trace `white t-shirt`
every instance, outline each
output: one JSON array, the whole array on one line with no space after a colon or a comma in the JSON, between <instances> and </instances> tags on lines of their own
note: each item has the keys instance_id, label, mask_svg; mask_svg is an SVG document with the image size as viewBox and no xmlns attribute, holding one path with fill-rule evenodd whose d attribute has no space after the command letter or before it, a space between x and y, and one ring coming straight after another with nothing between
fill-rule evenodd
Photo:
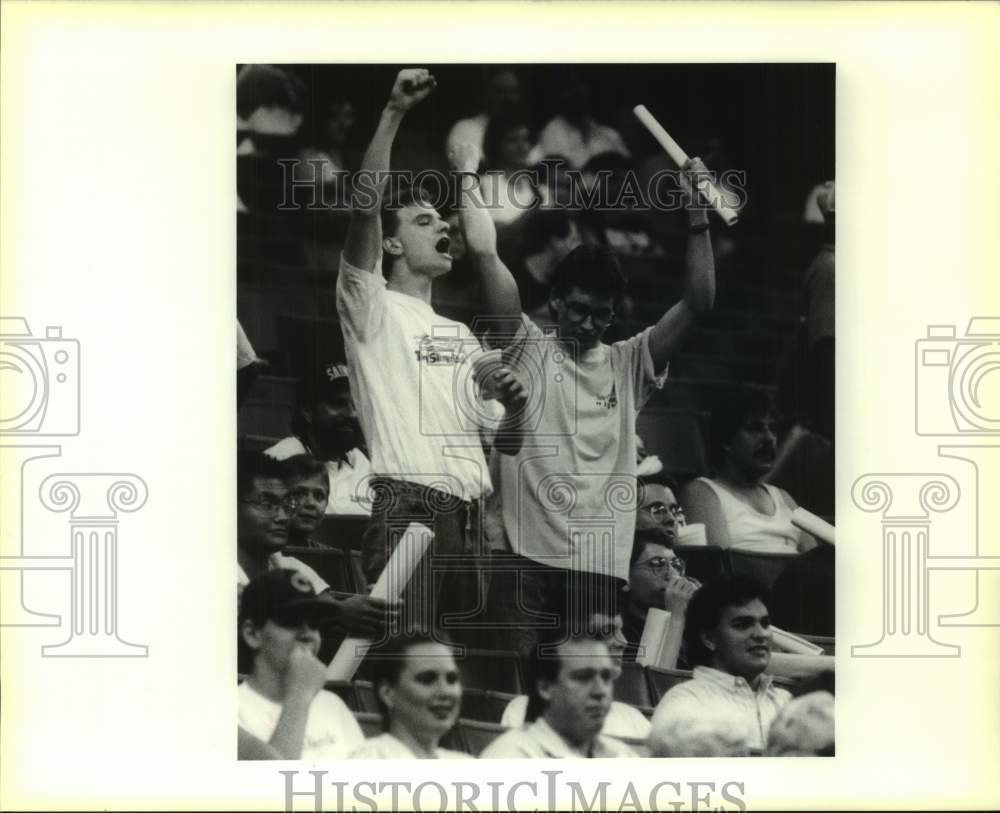
<instances>
[{"instance_id":1,"label":"white t-shirt","mask_svg":"<svg viewBox=\"0 0 1000 813\"><path fill-rule=\"evenodd\" d=\"M349 756L353 759L413 759L417 757L406 745L391 734L385 733L368 739ZM473 758L470 754L437 747L435 751L435 758L442 759L467 758Z\"/></svg>"},{"instance_id":2,"label":"white t-shirt","mask_svg":"<svg viewBox=\"0 0 1000 813\"><path fill-rule=\"evenodd\" d=\"M631 739L646 739L651 729L650 721L636 708L620 701L613 701L601 732L608 737ZM501 725L511 728L518 728L524 725L529 699L527 695L518 695L509 702L502 715Z\"/></svg>"},{"instance_id":3,"label":"white t-shirt","mask_svg":"<svg viewBox=\"0 0 1000 813\"><path fill-rule=\"evenodd\" d=\"M604 574L627 580L636 512L636 416L654 388L662 386L667 369L656 375L649 349L649 328L625 341L589 349L577 360L524 316L520 340L525 354L513 364L524 369L529 380L529 432L518 455L499 457L503 520L510 551L552 567Z\"/></svg>"},{"instance_id":4,"label":"white t-shirt","mask_svg":"<svg viewBox=\"0 0 1000 813\"><path fill-rule=\"evenodd\" d=\"M304 736L301 759L314 761L346 758L364 742L364 735L349 709L337 695L321 689L311 703ZM238 723L240 727L264 742L268 742L273 735L283 706L257 693L245 680L238 688Z\"/></svg>"},{"instance_id":5,"label":"white t-shirt","mask_svg":"<svg viewBox=\"0 0 1000 813\"><path fill-rule=\"evenodd\" d=\"M792 511L776 487L765 483L765 487L775 506L775 512L771 515L762 514L752 506L742 501L726 488L707 478L701 477L697 480L708 486L718 497L722 513L727 525L730 542L728 547L734 550L761 553L778 553L797 554L802 533L791 522Z\"/></svg>"},{"instance_id":6,"label":"white t-shirt","mask_svg":"<svg viewBox=\"0 0 1000 813\"><path fill-rule=\"evenodd\" d=\"M337 287L337 300L357 412L372 455L372 470L375 474L424 485L471 502L493 490L479 435L480 428L495 429L504 412L496 401L480 401L472 380L472 359L483 350L467 326L439 315L425 302L413 296L388 290L378 262L371 273L341 261Z\"/></svg>"},{"instance_id":7,"label":"white t-shirt","mask_svg":"<svg viewBox=\"0 0 1000 813\"><path fill-rule=\"evenodd\" d=\"M327 515L371 515L371 502L368 485L371 475L371 463L360 449L354 448L346 454L346 461L324 461L328 472L329 490L329 499L326 510ZM296 455L310 453L298 437L289 436L265 450L265 454L277 460L283 460Z\"/></svg>"}]
</instances>

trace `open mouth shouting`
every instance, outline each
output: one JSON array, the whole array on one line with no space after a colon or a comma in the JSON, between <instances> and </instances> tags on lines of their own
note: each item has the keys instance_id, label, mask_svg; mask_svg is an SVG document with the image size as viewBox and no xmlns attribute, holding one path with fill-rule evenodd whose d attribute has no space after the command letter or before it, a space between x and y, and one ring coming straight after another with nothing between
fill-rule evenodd
<instances>
[{"instance_id":1,"label":"open mouth shouting","mask_svg":"<svg viewBox=\"0 0 1000 813\"><path fill-rule=\"evenodd\" d=\"M451 261L452 258L449 252L451 241L449 237L446 235L440 238L435 245L437 252Z\"/></svg>"}]
</instances>

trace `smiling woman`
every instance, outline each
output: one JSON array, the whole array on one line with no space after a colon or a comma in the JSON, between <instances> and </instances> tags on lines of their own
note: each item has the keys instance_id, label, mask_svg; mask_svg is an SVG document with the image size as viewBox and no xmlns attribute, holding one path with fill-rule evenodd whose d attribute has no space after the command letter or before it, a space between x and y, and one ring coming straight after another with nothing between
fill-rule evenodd
<instances>
[{"instance_id":1,"label":"smiling woman","mask_svg":"<svg viewBox=\"0 0 1000 813\"><path fill-rule=\"evenodd\" d=\"M375 669L374 682L385 733L370 739L352 754L353 759L407 759L468 758L468 754L440 748L438 744L458 720L463 687L450 645L441 637L426 633L408 633L396 637L367 653Z\"/></svg>"}]
</instances>

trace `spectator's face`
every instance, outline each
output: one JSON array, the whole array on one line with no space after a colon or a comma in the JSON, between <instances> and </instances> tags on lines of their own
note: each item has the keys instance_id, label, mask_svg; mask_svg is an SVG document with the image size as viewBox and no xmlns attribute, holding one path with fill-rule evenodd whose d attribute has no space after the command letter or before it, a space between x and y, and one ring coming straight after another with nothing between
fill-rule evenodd
<instances>
[{"instance_id":1,"label":"spectator's face","mask_svg":"<svg viewBox=\"0 0 1000 813\"><path fill-rule=\"evenodd\" d=\"M331 105L326 124L327 140L332 145L339 146L344 144L350 131L353 127L355 122L355 111L353 105L349 102L338 102Z\"/></svg>"},{"instance_id":2,"label":"spectator's face","mask_svg":"<svg viewBox=\"0 0 1000 813\"><path fill-rule=\"evenodd\" d=\"M573 744L580 745L591 741L602 729L613 699L613 684L620 671L610 654L606 643L600 641L571 640L562 644L553 656L561 659L560 671L555 681L539 680L537 690L542 699L548 703L543 717L556 731Z\"/></svg>"},{"instance_id":3,"label":"spectator's face","mask_svg":"<svg viewBox=\"0 0 1000 813\"><path fill-rule=\"evenodd\" d=\"M329 482L326 473L311 478L288 481L289 492L293 498L299 502L294 514L289 518L289 529L296 537L309 537L320 527L325 514L329 497Z\"/></svg>"},{"instance_id":4,"label":"spectator's face","mask_svg":"<svg viewBox=\"0 0 1000 813\"><path fill-rule=\"evenodd\" d=\"M559 324L560 336L566 339L574 340L581 351L596 347L600 342L601 338L614 319L614 299L595 292L586 291L574 286L561 298L552 299Z\"/></svg>"},{"instance_id":5,"label":"spectator's face","mask_svg":"<svg viewBox=\"0 0 1000 813\"><path fill-rule=\"evenodd\" d=\"M492 77L490 84L490 93L488 101L489 113L494 114L517 107L521 100L520 84L516 75L510 71L502 71Z\"/></svg>"},{"instance_id":6,"label":"spectator's face","mask_svg":"<svg viewBox=\"0 0 1000 813\"><path fill-rule=\"evenodd\" d=\"M395 236L384 240L385 247L397 256L401 254L411 272L433 278L440 276L451 270L453 256L449 253L450 246L449 227L434 208L422 203L415 203L401 209L397 214L399 224Z\"/></svg>"},{"instance_id":7,"label":"spectator's face","mask_svg":"<svg viewBox=\"0 0 1000 813\"><path fill-rule=\"evenodd\" d=\"M360 431L348 379L341 378L333 391L316 404L316 410L311 420L315 442L318 447L319 456L324 459L332 459L349 451L358 445Z\"/></svg>"},{"instance_id":8,"label":"spectator's face","mask_svg":"<svg viewBox=\"0 0 1000 813\"><path fill-rule=\"evenodd\" d=\"M643 500L640 506L637 518L637 529L656 527L661 528L667 532L676 543L677 537L677 529L684 526L686 522L683 511L671 489L659 484L647 484L643 491Z\"/></svg>"},{"instance_id":9,"label":"spectator's face","mask_svg":"<svg viewBox=\"0 0 1000 813\"><path fill-rule=\"evenodd\" d=\"M777 441L777 422L773 415L749 416L725 447L726 456L733 466L748 480L758 480L770 471L775 461Z\"/></svg>"},{"instance_id":10,"label":"spectator's face","mask_svg":"<svg viewBox=\"0 0 1000 813\"><path fill-rule=\"evenodd\" d=\"M682 562L673 551L663 545L647 544L635 564L631 566L629 574L629 601L636 607L646 610L652 607L665 609L665 588L672 580L683 577Z\"/></svg>"},{"instance_id":11,"label":"spectator's face","mask_svg":"<svg viewBox=\"0 0 1000 813\"><path fill-rule=\"evenodd\" d=\"M262 660L273 673L283 675L287 670L292 651L299 646L309 650L314 656L318 656L321 643L321 637L317 621L312 614L305 612L279 622L269 619L259 628L251 621L244 621L242 629L244 640L255 654L255 666Z\"/></svg>"},{"instance_id":12,"label":"spectator's face","mask_svg":"<svg viewBox=\"0 0 1000 813\"><path fill-rule=\"evenodd\" d=\"M772 640L768 610L758 598L746 604L723 608L718 624L711 633L703 634L703 642L712 652L712 666L719 670L751 681L761 674L769 664Z\"/></svg>"},{"instance_id":13,"label":"spectator's face","mask_svg":"<svg viewBox=\"0 0 1000 813\"><path fill-rule=\"evenodd\" d=\"M528 126L518 126L507 131L500 143L500 161L503 168L516 169L521 169L530 167L528 159L532 146Z\"/></svg>"},{"instance_id":14,"label":"spectator's face","mask_svg":"<svg viewBox=\"0 0 1000 813\"><path fill-rule=\"evenodd\" d=\"M459 674L450 647L437 643L427 642L414 645L407 650L407 662L396 684L383 684L379 690L383 701L388 708L391 722L414 734L441 737L453 726L459 715L462 690Z\"/></svg>"},{"instance_id":15,"label":"spectator's face","mask_svg":"<svg viewBox=\"0 0 1000 813\"><path fill-rule=\"evenodd\" d=\"M595 628L609 631L606 641L610 655L616 663L620 662L628 643L624 633L622 616L618 614L612 615L601 613L595 613L592 618L592 622Z\"/></svg>"},{"instance_id":16,"label":"spectator's face","mask_svg":"<svg viewBox=\"0 0 1000 813\"><path fill-rule=\"evenodd\" d=\"M238 523L238 546L251 552L269 554L281 551L287 543L287 528L291 507L286 502L289 496L288 489L281 480L270 478L255 478L252 491L238 501L237 519Z\"/></svg>"}]
</instances>

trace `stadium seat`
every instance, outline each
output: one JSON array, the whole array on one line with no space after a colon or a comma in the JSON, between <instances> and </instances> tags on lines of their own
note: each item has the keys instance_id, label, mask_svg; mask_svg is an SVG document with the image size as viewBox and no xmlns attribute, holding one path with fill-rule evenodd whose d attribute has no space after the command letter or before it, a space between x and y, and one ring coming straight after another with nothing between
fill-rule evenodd
<instances>
[{"instance_id":1,"label":"stadium seat","mask_svg":"<svg viewBox=\"0 0 1000 813\"><path fill-rule=\"evenodd\" d=\"M752 579L765 588L769 590L787 566L797 558L798 554L766 553L752 552L729 549L726 553L730 571L733 575Z\"/></svg>"},{"instance_id":2,"label":"stadium seat","mask_svg":"<svg viewBox=\"0 0 1000 813\"><path fill-rule=\"evenodd\" d=\"M685 562L686 575L703 583L728 573L728 566L725 553L721 548L701 545L674 546L674 553Z\"/></svg>"},{"instance_id":3,"label":"stadium seat","mask_svg":"<svg viewBox=\"0 0 1000 813\"><path fill-rule=\"evenodd\" d=\"M379 705L373 684L369 681L363 680L354 680L352 684L355 693L358 710L377 713L379 712Z\"/></svg>"},{"instance_id":4,"label":"stadium seat","mask_svg":"<svg viewBox=\"0 0 1000 813\"><path fill-rule=\"evenodd\" d=\"M283 553L299 560L315 570L319 576L325 580L333 591L338 592L351 593L355 592L353 579L350 570L348 555L341 550L300 547L291 546L285 549Z\"/></svg>"},{"instance_id":5,"label":"stadium seat","mask_svg":"<svg viewBox=\"0 0 1000 813\"><path fill-rule=\"evenodd\" d=\"M653 667L646 667L645 672L653 704L657 704L667 692L676 685L692 678L692 672L686 670L670 669L664 669Z\"/></svg>"},{"instance_id":6,"label":"stadium seat","mask_svg":"<svg viewBox=\"0 0 1000 813\"><path fill-rule=\"evenodd\" d=\"M499 736L509 729L496 723L461 718L450 734L452 745L446 746L462 750L476 757Z\"/></svg>"},{"instance_id":7,"label":"stadium seat","mask_svg":"<svg viewBox=\"0 0 1000 813\"><path fill-rule=\"evenodd\" d=\"M356 711L353 714L361 729L366 738L374 737L383 733L382 719L380 714L371 712Z\"/></svg>"},{"instance_id":8,"label":"stadium seat","mask_svg":"<svg viewBox=\"0 0 1000 813\"><path fill-rule=\"evenodd\" d=\"M503 650L466 649L465 654L456 657L465 687L503 692L516 695L524 693L524 682L521 675L520 660L516 652Z\"/></svg>"},{"instance_id":9,"label":"stadium seat","mask_svg":"<svg viewBox=\"0 0 1000 813\"><path fill-rule=\"evenodd\" d=\"M325 682L324 689L338 695L352 712L363 711L367 710L360 706L354 686L349 681L335 680Z\"/></svg>"},{"instance_id":10,"label":"stadium seat","mask_svg":"<svg viewBox=\"0 0 1000 813\"><path fill-rule=\"evenodd\" d=\"M463 688L462 714L464 718L493 723L499 723L507 706L517 695L493 690L487 690L472 688Z\"/></svg>"},{"instance_id":11,"label":"stadium seat","mask_svg":"<svg viewBox=\"0 0 1000 813\"><path fill-rule=\"evenodd\" d=\"M642 665L634 662L623 662L621 674L615 682L615 699L636 706L650 706L654 705Z\"/></svg>"},{"instance_id":12,"label":"stadium seat","mask_svg":"<svg viewBox=\"0 0 1000 813\"><path fill-rule=\"evenodd\" d=\"M637 431L645 442L647 453L659 455L667 473L678 479L684 479L707 474L709 470L705 443L702 434L701 418L698 412L690 409L644 409L637 418Z\"/></svg>"},{"instance_id":13,"label":"stadium seat","mask_svg":"<svg viewBox=\"0 0 1000 813\"><path fill-rule=\"evenodd\" d=\"M368 516L354 515L329 514L324 517L319 530L319 539L325 544L345 551L353 549L361 549L364 532L370 520Z\"/></svg>"}]
</instances>

